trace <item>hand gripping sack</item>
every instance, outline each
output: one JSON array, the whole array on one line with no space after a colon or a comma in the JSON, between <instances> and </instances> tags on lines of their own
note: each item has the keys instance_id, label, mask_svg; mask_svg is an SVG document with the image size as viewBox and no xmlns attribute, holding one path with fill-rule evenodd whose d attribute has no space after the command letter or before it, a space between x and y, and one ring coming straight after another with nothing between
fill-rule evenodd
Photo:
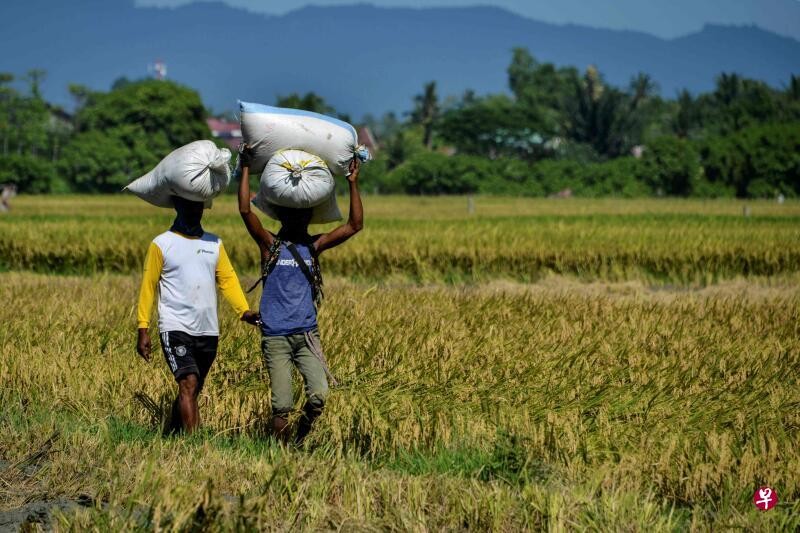
<instances>
[{"instance_id":1,"label":"hand gripping sack","mask_svg":"<svg viewBox=\"0 0 800 533\"><path fill-rule=\"evenodd\" d=\"M190 143L171 152L151 171L129 184L125 188L150 203L160 207L172 207L171 195L179 196L188 200L205 202L207 207L210 207L212 199L224 191L230 181L230 172L229 161L232 153L226 148L219 149L212 141L202 140Z\"/></svg>"},{"instance_id":2,"label":"hand gripping sack","mask_svg":"<svg viewBox=\"0 0 800 533\"><path fill-rule=\"evenodd\" d=\"M250 167L251 172L262 172L268 162L277 152L287 149L295 149L315 154L325 161L332 173L338 175L347 175L349 162L357 155L358 146L357 133L353 126L343 121L320 114L301 110L274 107L265 105L240 101L241 127L244 143L251 147L253 155Z\"/></svg>"},{"instance_id":3,"label":"hand gripping sack","mask_svg":"<svg viewBox=\"0 0 800 533\"><path fill-rule=\"evenodd\" d=\"M341 214L336 203L334 191L335 185L334 179L325 162L317 156L300 150L282 150L274 155L267 164L262 174L259 191L252 203L272 218L278 219L274 206L281 206L289 208L312 208L311 223L326 223L341 219Z\"/></svg>"}]
</instances>

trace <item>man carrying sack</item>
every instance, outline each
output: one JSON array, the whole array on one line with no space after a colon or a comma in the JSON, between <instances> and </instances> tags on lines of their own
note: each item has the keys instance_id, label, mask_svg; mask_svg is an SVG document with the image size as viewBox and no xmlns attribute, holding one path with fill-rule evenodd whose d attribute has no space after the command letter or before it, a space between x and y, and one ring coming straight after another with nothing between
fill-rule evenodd
<instances>
[{"instance_id":1,"label":"man carrying sack","mask_svg":"<svg viewBox=\"0 0 800 533\"><path fill-rule=\"evenodd\" d=\"M278 440L285 443L289 438L288 417L294 407L292 380L292 370L296 367L304 379L306 398L294 440L296 444L302 443L323 410L329 391L328 379L335 383L324 357L317 324L317 308L322 300L322 279L318 258L319 254L344 242L363 228L363 209L358 187L359 159L353 156L349 169L350 208L348 221L325 234L311 236L308 231L309 223L333 221L331 203L338 218L332 184L333 179L325 163L312 154L300 153L295 165L286 164L293 154L276 154L268 167L275 169L274 180L281 186L274 188L262 179L262 188L272 190L261 203L254 202L271 217L282 222L277 235L267 231L251 209L249 177L252 154L246 146L240 155L241 173L239 189L239 210L247 230L258 246L262 264L262 275L259 281L263 287L260 309L262 336L262 354L268 370L271 388L272 430ZM327 174L331 184L330 192L311 201L312 207L289 207L275 203L280 197L291 198L306 185L305 181L323 178L316 173ZM297 190L284 190L282 184L293 187Z\"/></svg>"},{"instance_id":2,"label":"man carrying sack","mask_svg":"<svg viewBox=\"0 0 800 533\"><path fill-rule=\"evenodd\" d=\"M145 261L137 312L138 326L137 352L146 361L150 360L151 342L148 330L152 304L158 287L159 329L164 356L178 384L179 392L173 404L168 432L183 430L190 434L200 424L197 399L216 356L219 336L216 285L229 302L240 319L254 325L259 324L259 314L250 310L236 275L220 238L204 231L201 225L204 203L173 196L171 199L177 214L171 229L156 237L150 244Z\"/></svg>"}]
</instances>

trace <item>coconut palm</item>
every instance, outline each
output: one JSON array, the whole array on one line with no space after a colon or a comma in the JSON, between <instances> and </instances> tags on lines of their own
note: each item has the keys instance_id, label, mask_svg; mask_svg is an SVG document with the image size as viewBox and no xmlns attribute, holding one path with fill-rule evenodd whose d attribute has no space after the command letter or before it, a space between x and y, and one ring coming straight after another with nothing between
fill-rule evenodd
<instances>
[{"instance_id":1,"label":"coconut palm","mask_svg":"<svg viewBox=\"0 0 800 533\"><path fill-rule=\"evenodd\" d=\"M440 111L436 86L436 82L432 81L424 85L423 93L414 97L414 109L411 114L411 122L422 126L423 130L423 144L430 149L432 145L432 139L433 131L436 122L439 117Z\"/></svg>"}]
</instances>

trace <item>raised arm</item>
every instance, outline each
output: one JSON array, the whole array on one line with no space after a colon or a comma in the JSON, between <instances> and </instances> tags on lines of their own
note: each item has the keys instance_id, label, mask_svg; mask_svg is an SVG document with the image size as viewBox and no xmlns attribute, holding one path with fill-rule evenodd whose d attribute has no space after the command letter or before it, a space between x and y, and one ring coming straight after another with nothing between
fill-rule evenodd
<instances>
[{"instance_id":1,"label":"raised arm","mask_svg":"<svg viewBox=\"0 0 800 533\"><path fill-rule=\"evenodd\" d=\"M358 179L360 167L360 162L358 158L354 157L350 164L349 173L347 177L349 184L349 193L350 201L348 221L344 224L327 233L320 236L314 244L318 254L325 250L339 245L360 231L363 227L363 208L358 185Z\"/></svg>"},{"instance_id":2,"label":"raised arm","mask_svg":"<svg viewBox=\"0 0 800 533\"><path fill-rule=\"evenodd\" d=\"M249 167L251 155L248 147L240 153L241 172L238 196L239 211L245 225L250 235L262 250L268 249L272 244L274 239L273 235L263 227L257 215L251 211L251 203L249 181Z\"/></svg>"}]
</instances>

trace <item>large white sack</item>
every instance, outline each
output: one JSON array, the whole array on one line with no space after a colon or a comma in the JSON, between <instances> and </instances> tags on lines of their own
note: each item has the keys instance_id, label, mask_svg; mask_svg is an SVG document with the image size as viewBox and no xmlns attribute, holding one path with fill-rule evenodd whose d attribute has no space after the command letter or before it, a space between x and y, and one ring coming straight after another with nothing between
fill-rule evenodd
<instances>
[{"instance_id":1,"label":"large white sack","mask_svg":"<svg viewBox=\"0 0 800 533\"><path fill-rule=\"evenodd\" d=\"M173 207L171 196L175 195L189 200L206 202L206 206L211 206L211 199L219 195L228 185L231 177L229 164L231 153L227 148L218 148L212 141L202 140L190 143L171 152L151 171L129 184L125 188L145 200L159 207Z\"/></svg>"},{"instance_id":2,"label":"large white sack","mask_svg":"<svg viewBox=\"0 0 800 533\"><path fill-rule=\"evenodd\" d=\"M239 101L241 126L244 143L250 146L253 152L253 156L250 167L251 172L262 172L269 160L280 150L289 149L301 150L317 155L325 161L332 172L337 175L347 175L348 165L356 154L358 146L357 132L353 126L343 121L324 115L307 111L276 107Z\"/></svg>"},{"instance_id":3,"label":"large white sack","mask_svg":"<svg viewBox=\"0 0 800 533\"><path fill-rule=\"evenodd\" d=\"M334 179L325 162L317 156L301 150L282 150L273 156L267 164L262 174L258 195L263 196L265 200L273 204L293 208L305 208L312 207L320 203L333 193L335 185Z\"/></svg>"},{"instance_id":4,"label":"large white sack","mask_svg":"<svg viewBox=\"0 0 800 533\"><path fill-rule=\"evenodd\" d=\"M268 162L262 174L259 191L253 200L253 204L272 218L278 218L273 207L274 205L290 208L312 208L311 223L325 223L341 219L341 214L335 200L335 184L334 179L327 165L320 157L301 150L282 150L275 154Z\"/></svg>"}]
</instances>

